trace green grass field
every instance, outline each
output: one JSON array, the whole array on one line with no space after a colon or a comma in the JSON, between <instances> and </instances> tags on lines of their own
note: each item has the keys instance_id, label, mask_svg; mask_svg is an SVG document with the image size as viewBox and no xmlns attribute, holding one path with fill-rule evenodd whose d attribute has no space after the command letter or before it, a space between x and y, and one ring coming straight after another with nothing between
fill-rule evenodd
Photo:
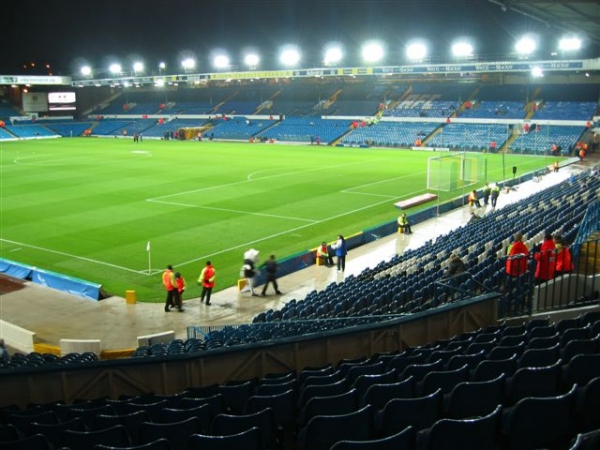
<instances>
[{"instance_id":1,"label":"green grass field","mask_svg":"<svg viewBox=\"0 0 600 450\"><path fill-rule=\"evenodd\" d=\"M399 212L392 203L426 192L427 159L434 155L430 152L265 144L151 141L135 144L131 140L71 138L67 139L0 142L1 257L102 284L108 293L123 296L126 289L135 289L140 301L162 301L164 297L160 273L170 263L193 285L206 260L211 259L217 270L217 288L222 289L236 284L244 250L255 248L261 251L262 261L272 252L281 258L315 247L322 240L332 241L339 233L347 235L396 219ZM512 165L518 166L520 174L551 164L550 158L516 155L487 155L489 180L500 180L504 171L510 178ZM455 197L463 192L442 193L443 198ZM150 260L145 246L151 241Z\"/></svg>"}]
</instances>

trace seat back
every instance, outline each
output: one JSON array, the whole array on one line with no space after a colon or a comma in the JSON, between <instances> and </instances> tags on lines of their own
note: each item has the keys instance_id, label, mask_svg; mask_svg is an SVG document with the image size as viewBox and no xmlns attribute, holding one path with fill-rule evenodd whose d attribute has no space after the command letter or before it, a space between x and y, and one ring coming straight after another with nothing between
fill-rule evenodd
<instances>
[{"instance_id":1,"label":"seat back","mask_svg":"<svg viewBox=\"0 0 600 450\"><path fill-rule=\"evenodd\" d=\"M61 438L63 431L67 430L80 431L87 431L88 428L83 420L79 418L73 418L73 419L56 424L32 423L30 427L32 434L43 434L53 446L57 448L61 447Z\"/></svg>"},{"instance_id":2,"label":"seat back","mask_svg":"<svg viewBox=\"0 0 600 450\"><path fill-rule=\"evenodd\" d=\"M453 450L476 449L491 449L496 448L498 423L502 409L502 405L498 405L491 413L482 417L461 420L451 419L442 419L433 424L431 428L419 432L417 436L417 445L420 450L431 450L442 449Z\"/></svg>"},{"instance_id":3,"label":"seat back","mask_svg":"<svg viewBox=\"0 0 600 450\"><path fill-rule=\"evenodd\" d=\"M253 381L245 381L247 382L237 384L220 386L218 392L222 395L225 408L225 413L232 414L239 414L243 412L243 409L247 400L254 392L256 385Z\"/></svg>"},{"instance_id":4,"label":"seat back","mask_svg":"<svg viewBox=\"0 0 600 450\"><path fill-rule=\"evenodd\" d=\"M453 390L445 398L445 409L447 417L453 419L463 419L486 415L498 405L503 403L506 375L502 374L495 379L487 381L475 382L464 382L457 384Z\"/></svg>"},{"instance_id":5,"label":"seat back","mask_svg":"<svg viewBox=\"0 0 600 450\"><path fill-rule=\"evenodd\" d=\"M511 408L503 419L503 431L506 435L510 448L564 448L569 437L572 433L572 418L574 407L574 401L576 385L569 392L561 396L539 397L528 397L520 400Z\"/></svg>"},{"instance_id":6,"label":"seat back","mask_svg":"<svg viewBox=\"0 0 600 450\"><path fill-rule=\"evenodd\" d=\"M400 450L413 450L415 447L415 431L413 427L408 427L397 434L387 437L378 439L359 441L345 440L339 441L331 447L331 450Z\"/></svg>"},{"instance_id":7,"label":"seat back","mask_svg":"<svg viewBox=\"0 0 600 450\"><path fill-rule=\"evenodd\" d=\"M473 381L486 381L494 379L503 374L509 377L513 375L516 369L516 361L517 355L512 355L511 357L503 360L484 360L477 365L473 373L472 378Z\"/></svg>"},{"instance_id":8,"label":"seat back","mask_svg":"<svg viewBox=\"0 0 600 450\"><path fill-rule=\"evenodd\" d=\"M167 438L175 450L184 449L187 441L192 434L198 434L202 432L202 425L201 420L197 417L191 417L183 421L171 423L158 423L146 422L140 425L139 431L140 441L143 444L152 442L162 438Z\"/></svg>"},{"instance_id":9,"label":"seat back","mask_svg":"<svg viewBox=\"0 0 600 450\"><path fill-rule=\"evenodd\" d=\"M371 422L371 406L368 405L363 408L351 413L342 415L321 415L313 417L304 428L301 429L298 436L298 448L301 450L328 450L337 442L345 439L356 440L366 440L370 438L372 429Z\"/></svg>"},{"instance_id":10,"label":"seat back","mask_svg":"<svg viewBox=\"0 0 600 450\"><path fill-rule=\"evenodd\" d=\"M97 444L101 444L118 447L125 447L131 445L129 436L124 426L120 425L116 425L102 430L88 431L82 431L66 430L62 432L61 442L61 446L67 447L71 450L88 450L92 448Z\"/></svg>"},{"instance_id":11,"label":"seat back","mask_svg":"<svg viewBox=\"0 0 600 450\"><path fill-rule=\"evenodd\" d=\"M375 426L380 436L390 436L399 432L411 425L417 431L430 427L436 421L440 418L442 407L442 394L440 389L426 396L413 398L403 399L399 398L390 400L381 411L378 411L375 416Z\"/></svg>"},{"instance_id":12,"label":"seat back","mask_svg":"<svg viewBox=\"0 0 600 450\"><path fill-rule=\"evenodd\" d=\"M454 370L446 371L439 371L429 372L425 377L420 385L420 390L418 389L421 396L427 395L434 392L440 388L443 394L449 393L457 384L468 380L469 374L469 370L467 364L462 367Z\"/></svg>"},{"instance_id":13,"label":"seat back","mask_svg":"<svg viewBox=\"0 0 600 450\"><path fill-rule=\"evenodd\" d=\"M309 400L299 414L298 421L299 425L303 426L307 423L314 417L318 415L337 415L346 414L356 410L357 404L357 392L355 388L351 390L337 395L330 396L314 397Z\"/></svg>"},{"instance_id":14,"label":"seat back","mask_svg":"<svg viewBox=\"0 0 600 450\"><path fill-rule=\"evenodd\" d=\"M374 412L382 409L390 399L397 398L411 398L415 396L416 387L415 378L411 376L405 380L394 383L382 384L376 384L368 388L367 391L359 400L360 407L363 407L368 404L372 404Z\"/></svg>"},{"instance_id":15,"label":"seat back","mask_svg":"<svg viewBox=\"0 0 600 450\"><path fill-rule=\"evenodd\" d=\"M263 410L252 414L242 415L235 415L221 414L216 416L213 421L211 431L211 435L231 435L240 433L256 426L261 431L263 443L269 448L274 448L276 439L276 428L275 413L273 409L269 408Z\"/></svg>"},{"instance_id":16,"label":"seat back","mask_svg":"<svg viewBox=\"0 0 600 450\"><path fill-rule=\"evenodd\" d=\"M299 408L303 408L307 402L311 399L315 397L322 396L335 395L340 394L348 390L345 379L341 379L338 381L333 383L321 385L307 385L300 393L298 399L298 404Z\"/></svg>"},{"instance_id":17,"label":"seat back","mask_svg":"<svg viewBox=\"0 0 600 450\"><path fill-rule=\"evenodd\" d=\"M507 380L506 387L506 396L509 406L526 397L534 397L555 396L558 392L560 368L560 359L556 364L544 367L525 367L517 370L512 377Z\"/></svg>"},{"instance_id":18,"label":"seat back","mask_svg":"<svg viewBox=\"0 0 600 450\"><path fill-rule=\"evenodd\" d=\"M3 450L53 450L54 448L50 442L43 435L39 434L34 435L25 437L17 440L7 441L2 442L1 446Z\"/></svg>"},{"instance_id":19,"label":"seat back","mask_svg":"<svg viewBox=\"0 0 600 450\"><path fill-rule=\"evenodd\" d=\"M187 450L229 450L233 449L254 450L263 450L262 433L257 427L253 427L243 432L231 435L209 435L195 434L189 437L184 448Z\"/></svg>"},{"instance_id":20,"label":"seat back","mask_svg":"<svg viewBox=\"0 0 600 450\"><path fill-rule=\"evenodd\" d=\"M142 423L147 422L151 420L149 414L143 410L142 410L128 414L120 415L97 415L94 421L96 431L97 430L105 429L117 425L121 425L125 427L130 437L132 444L136 445L136 444L140 443L139 438L139 428Z\"/></svg>"}]
</instances>

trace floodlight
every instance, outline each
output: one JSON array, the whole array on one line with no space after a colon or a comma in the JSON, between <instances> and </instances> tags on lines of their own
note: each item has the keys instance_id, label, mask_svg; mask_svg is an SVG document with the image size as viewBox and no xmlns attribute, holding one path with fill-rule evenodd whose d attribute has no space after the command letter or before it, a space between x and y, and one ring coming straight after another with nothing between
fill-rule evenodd
<instances>
[{"instance_id":1,"label":"floodlight","mask_svg":"<svg viewBox=\"0 0 600 450\"><path fill-rule=\"evenodd\" d=\"M122 72L121 65L117 63L114 63L109 66L109 70L111 73L116 75L121 73Z\"/></svg>"},{"instance_id":2,"label":"floodlight","mask_svg":"<svg viewBox=\"0 0 600 450\"><path fill-rule=\"evenodd\" d=\"M293 48L289 48L283 50L280 56L280 60L284 65L289 66L293 66L297 64L300 60L300 54L297 49Z\"/></svg>"},{"instance_id":3,"label":"floodlight","mask_svg":"<svg viewBox=\"0 0 600 450\"><path fill-rule=\"evenodd\" d=\"M324 60L324 64L327 65L335 64L341 61L343 55L340 47L330 47L325 51Z\"/></svg>"},{"instance_id":4,"label":"floodlight","mask_svg":"<svg viewBox=\"0 0 600 450\"><path fill-rule=\"evenodd\" d=\"M531 69L531 75L536 78L543 77L543 72L541 68L537 66Z\"/></svg>"},{"instance_id":5,"label":"floodlight","mask_svg":"<svg viewBox=\"0 0 600 450\"><path fill-rule=\"evenodd\" d=\"M165 83L165 80L162 78L160 78L155 80L154 85L157 87L163 87Z\"/></svg>"},{"instance_id":6,"label":"floodlight","mask_svg":"<svg viewBox=\"0 0 600 450\"><path fill-rule=\"evenodd\" d=\"M81 66L80 73L84 76L90 76L92 72L92 70L90 66L83 66L82 68Z\"/></svg>"},{"instance_id":7,"label":"floodlight","mask_svg":"<svg viewBox=\"0 0 600 450\"><path fill-rule=\"evenodd\" d=\"M379 43L375 42L371 42L366 44L362 47L362 56L365 62L376 62L382 59L384 54L383 47Z\"/></svg>"},{"instance_id":8,"label":"floodlight","mask_svg":"<svg viewBox=\"0 0 600 450\"><path fill-rule=\"evenodd\" d=\"M225 55L217 55L214 59L213 63L216 68L223 69L229 67L230 62L228 57Z\"/></svg>"},{"instance_id":9,"label":"floodlight","mask_svg":"<svg viewBox=\"0 0 600 450\"><path fill-rule=\"evenodd\" d=\"M522 55L529 55L536 50L537 45L534 39L530 36L525 36L516 43L515 48L518 53Z\"/></svg>"},{"instance_id":10,"label":"floodlight","mask_svg":"<svg viewBox=\"0 0 600 450\"><path fill-rule=\"evenodd\" d=\"M472 55L473 53L473 46L469 43L464 41L460 41L452 45L452 52L455 57L467 57Z\"/></svg>"},{"instance_id":11,"label":"floodlight","mask_svg":"<svg viewBox=\"0 0 600 450\"><path fill-rule=\"evenodd\" d=\"M254 53L250 53L245 56L244 60L245 64L251 68L255 68L258 65L259 61L259 57L258 55Z\"/></svg>"},{"instance_id":12,"label":"floodlight","mask_svg":"<svg viewBox=\"0 0 600 450\"><path fill-rule=\"evenodd\" d=\"M414 42L416 43L409 44L406 49L406 54L409 59L419 61L424 59L427 54L427 48L424 43L420 42Z\"/></svg>"},{"instance_id":13,"label":"floodlight","mask_svg":"<svg viewBox=\"0 0 600 450\"><path fill-rule=\"evenodd\" d=\"M159 65L159 69L165 70L164 69L166 68L166 64L164 62L160 62Z\"/></svg>"},{"instance_id":14,"label":"floodlight","mask_svg":"<svg viewBox=\"0 0 600 450\"><path fill-rule=\"evenodd\" d=\"M134 72L142 72L144 69L144 64L141 62L136 62L133 64L133 68Z\"/></svg>"},{"instance_id":15,"label":"floodlight","mask_svg":"<svg viewBox=\"0 0 600 450\"><path fill-rule=\"evenodd\" d=\"M181 63L183 68L186 69L186 70L195 68L196 64L196 61L192 58L185 58Z\"/></svg>"},{"instance_id":16,"label":"floodlight","mask_svg":"<svg viewBox=\"0 0 600 450\"><path fill-rule=\"evenodd\" d=\"M559 49L563 51L575 51L580 49L582 44L580 39L576 37L565 37L567 38L562 38L559 42Z\"/></svg>"}]
</instances>

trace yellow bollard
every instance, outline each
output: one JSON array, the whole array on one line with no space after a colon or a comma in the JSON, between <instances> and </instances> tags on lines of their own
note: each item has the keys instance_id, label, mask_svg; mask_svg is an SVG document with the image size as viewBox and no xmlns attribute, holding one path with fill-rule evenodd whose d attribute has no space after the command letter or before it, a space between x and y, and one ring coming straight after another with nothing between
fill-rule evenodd
<instances>
[{"instance_id":1,"label":"yellow bollard","mask_svg":"<svg viewBox=\"0 0 600 450\"><path fill-rule=\"evenodd\" d=\"M136 302L136 294L135 290L126 290L125 293L125 299L127 304L135 304Z\"/></svg>"}]
</instances>

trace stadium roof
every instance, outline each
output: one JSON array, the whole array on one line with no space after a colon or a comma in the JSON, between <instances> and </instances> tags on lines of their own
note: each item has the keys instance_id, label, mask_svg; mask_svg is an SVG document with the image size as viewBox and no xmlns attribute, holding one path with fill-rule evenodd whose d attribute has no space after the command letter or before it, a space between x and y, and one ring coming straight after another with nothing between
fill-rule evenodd
<instances>
[{"instance_id":1,"label":"stadium roof","mask_svg":"<svg viewBox=\"0 0 600 450\"><path fill-rule=\"evenodd\" d=\"M503 11L511 11L522 14L533 19L544 23L549 27L553 27L566 32L581 34L585 34L585 38L597 44L600 43L600 2L597 0L549 0L545 1L533 0L488 0L489 2L497 5Z\"/></svg>"}]
</instances>

